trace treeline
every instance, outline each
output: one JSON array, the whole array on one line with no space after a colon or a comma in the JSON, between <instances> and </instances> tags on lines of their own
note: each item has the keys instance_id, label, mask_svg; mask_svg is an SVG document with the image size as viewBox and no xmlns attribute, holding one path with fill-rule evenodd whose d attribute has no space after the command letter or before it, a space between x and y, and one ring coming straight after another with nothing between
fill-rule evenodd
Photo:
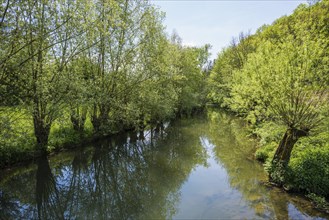
<instances>
[{"instance_id":1,"label":"treeline","mask_svg":"<svg viewBox=\"0 0 329 220\"><path fill-rule=\"evenodd\" d=\"M148 1L142 0L41 0L19 0L17 1L4 1L0 6L2 13L0 19L0 95L0 154L2 166L34 155L36 151L44 152L67 143L79 143L83 137L101 136L118 132L127 129L143 130L146 125L157 125L177 115L188 114L204 105L207 93L205 89L209 51L209 44L199 48L182 46L181 39L174 32L170 38L165 32L163 24L164 14Z\"/></svg>"},{"instance_id":2,"label":"treeline","mask_svg":"<svg viewBox=\"0 0 329 220\"><path fill-rule=\"evenodd\" d=\"M270 180L291 190L305 191L314 199L314 193L329 198L329 100L329 1L321 1L310 5L301 4L291 16L284 16L275 21L272 25L264 25L253 35L243 33L233 39L230 45L219 53L209 80L210 91L208 95L213 102L236 113L245 117L253 126L253 131L260 139L260 147L256 153L256 158L266 163L266 168L269 173Z\"/></svg>"}]
</instances>

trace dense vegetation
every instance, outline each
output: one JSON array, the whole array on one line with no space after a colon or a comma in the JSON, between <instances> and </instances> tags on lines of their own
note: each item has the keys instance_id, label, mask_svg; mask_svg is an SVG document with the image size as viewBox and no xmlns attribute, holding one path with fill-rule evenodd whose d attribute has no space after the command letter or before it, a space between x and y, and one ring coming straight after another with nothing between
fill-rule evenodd
<instances>
[{"instance_id":1,"label":"dense vegetation","mask_svg":"<svg viewBox=\"0 0 329 220\"><path fill-rule=\"evenodd\" d=\"M299 6L292 15L279 18L271 25L261 27L254 35L242 34L237 38L233 39L231 45L219 53L209 80L210 91L208 96L213 102L238 114L245 117L252 125L253 131L260 139L260 145L255 157L264 163L272 181L291 190L303 191L310 194L312 198L314 194L329 198L329 116L328 112L329 90L329 1L321 1L314 4Z\"/></svg>"},{"instance_id":2,"label":"dense vegetation","mask_svg":"<svg viewBox=\"0 0 329 220\"><path fill-rule=\"evenodd\" d=\"M205 89L207 60L209 55L209 44L199 48L182 46L180 37L174 32L170 38L165 32L162 22L164 15L148 1L140 0L72 0L26 0L22 1L6 1L1 4L0 30L0 128L0 166L31 158L40 153L56 150L66 144L79 143L84 140L115 133L129 129L142 130L148 125L156 125L177 115L188 114L204 106L207 93Z\"/></svg>"},{"instance_id":3,"label":"dense vegetation","mask_svg":"<svg viewBox=\"0 0 329 220\"><path fill-rule=\"evenodd\" d=\"M166 34L162 22L165 15L147 1L143 0L23 0L13 1L4 1L0 6L0 100L0 167L5 166L74 144L126 130L142 131L148 126L158 125L176 116L188 114L203 108L208 100L246 118L252 126L252 131L261 141L255 157L264 163L272 182L289 189L308 193L310 198L323 202L316 195L329 199L329 8L327 0L308 5L301 4L292 15L282 17L270 25L264 25L253 35L241 33L238 38L234 38L229 46L219 53L209 77L209 44L202 47L183 47L180 38L175 32L170 37Z\"/></svg>"}]
</instances>

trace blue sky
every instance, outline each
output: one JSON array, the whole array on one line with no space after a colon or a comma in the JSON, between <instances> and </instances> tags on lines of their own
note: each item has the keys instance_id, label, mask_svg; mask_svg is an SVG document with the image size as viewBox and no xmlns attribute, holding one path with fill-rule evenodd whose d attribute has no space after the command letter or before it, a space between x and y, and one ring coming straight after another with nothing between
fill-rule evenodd
<instances>
[{"instance_id":1,"label":"blue sky","mask_svg":"<svg viewBox=\"0 0 329 220\"><path fill-rule=\"evenodd\" d=\"M246 32L249 30L253 33L264 24L270 24L279 17L291 14L298 5L307 1L299 0L256 0L252 1L244 0L235 0L231 1L227 0L176 0L151 0L155 5L159 6L160 10L166 12L166 18L164 23L167 28L167 32L171 34L174 28L183 40L183 45L196 46L200 46L208 43L212 45L212 59L216 58L219 51L224 47L228 45L233 37L238 35L241 31Z\"/></svg>"}]
</instances>

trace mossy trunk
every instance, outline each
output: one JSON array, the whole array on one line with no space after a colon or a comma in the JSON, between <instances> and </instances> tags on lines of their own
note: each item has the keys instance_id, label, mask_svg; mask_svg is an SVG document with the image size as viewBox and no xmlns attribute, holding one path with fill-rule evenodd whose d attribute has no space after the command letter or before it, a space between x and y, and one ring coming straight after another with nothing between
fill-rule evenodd
<instances>
[{"instance_id":1,"label":"mossy trunk","mask_svg":"<svg viewBox=\"0 0 329 220\"><path fill-rule=\"evenodd\" d=\"M306 131L301 130L293 128L288 128L283 137L276 151L274 156L273 161L280 161L284 163L288 164L290 159L292 150L294 145L298 140L300 138L308 135L308 132Z\"/></svg>"},{"instance_id":2,"label":"mossy trunk","mask_svg":"<svg viewBox=\"0 0 329 220\"><path fill-rule=\"evenodd\" d=\"M269 173L270 175L270 181L275 182L281 185L283 182L284 177L287 166L290 160L291 155L293 148L295 144L298 140L300 138L308 135L308 131L306 131L294 128L288 128L279 144L272 161L272 167Z\"/></svg>"},{"instance_id":3,"label":"mossy trunk","mask_svg":"<svg viewBox=\"0 0 329 220\"><path fill-rule=\"evenodd\" d=\"M37 146L38 150L40 153L44 153L46 152L50 130L50 124L48 124L46 123L44 118L41 118L36 115L33 116L34 127L34 131L37 142Z\"/></svg>"}]
</instances>

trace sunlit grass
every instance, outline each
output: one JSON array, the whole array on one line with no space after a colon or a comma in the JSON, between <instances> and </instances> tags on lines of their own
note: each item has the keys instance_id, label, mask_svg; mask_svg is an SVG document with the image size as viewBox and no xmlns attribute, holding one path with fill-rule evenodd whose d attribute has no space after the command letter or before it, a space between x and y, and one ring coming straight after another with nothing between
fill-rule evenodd
<instances>
[{"instance_id":1,"label":"sunlit grass","mask_svg":"<svg viewBox=\"0 0 329 220\"><path fill-rule=\"evenodd\" d=\"M0 128L1 126L0 135L0 167L5 166L19 162L29 160L33 158L37 155L36 148L36 139L34 135L33 119L30 112L24 108L14 107L2 107L0 110ZM70 116L68 111L63 111L63 114L53 122L51 128L49 136L49 142L47 147L48 153L59 150L66 146L80 144L82 139L91 137L93 133L93 129L90 117L87 117L85 125L85 129L83 134L79 134L74 130L70 121Z\"/></svg>"}]
</instances>

